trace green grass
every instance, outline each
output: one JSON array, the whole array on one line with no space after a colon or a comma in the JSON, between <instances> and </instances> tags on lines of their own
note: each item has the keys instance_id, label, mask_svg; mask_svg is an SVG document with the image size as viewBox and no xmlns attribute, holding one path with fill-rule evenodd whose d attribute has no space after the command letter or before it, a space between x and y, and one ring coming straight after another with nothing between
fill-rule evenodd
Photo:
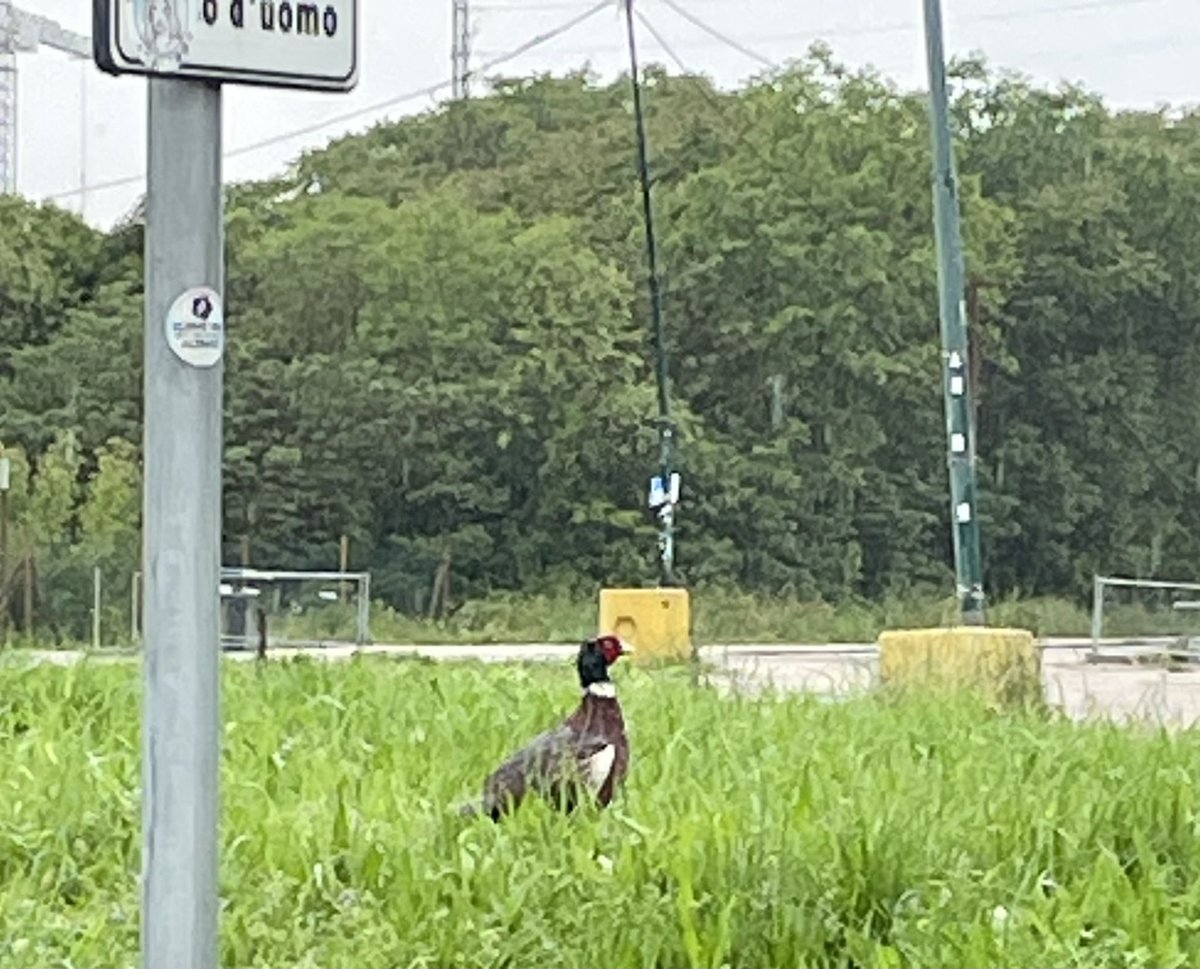
<instances>
[{"instance_id":1,"label":"green grass","mask_svg":"<svg viewBox=\"0 0 1200 969\"><path fill-rule=\"evenodd\" d=\"M562 715L577 695L568 667L496 667L363 658L344 665L307 661L225 665L221 957L225 966L1097 966L1200 965L1200 816L1194 783L1200 735L1070 722L1029 712L995 713L965 697L955 703L872 695L835 703L800 697L724 698L675 672L621 668L618 677L633 733L634 759L626 795L608 812L562 818L534 802L503 826L459 820L448 812L514 744ZM132 966L137 964L139 835L139 669L134 663L26 668L0 665L0 966Z\"/></svg>"},{"instance_id":2,"label":"green grass","mask_svg":"<svg viewBox=\"0 0 1200 969\"><path fill-rule=\"evenodd\" d=\"M882 629L950 625L957 621L959 607L955 598L915 597L874 602L852 600L835 604L703 589L692 591L694 639L699 643L873 643ZM597 596L497 595L488 599L470 601L444 622L410 618L380 603L372 608L371 627L374 641L384 643L418 643L575 642L596 632ZM1058 598L1001 599L989 605L988 624L1031 629L1037 636L1087 636L1090 632L1090 614L1083 606ZM1195 616L1127 604L1108 610L1104 634L1114 636L1174 634L1184 631L1200 632ZM324 606L299 615L272 620L272 633L296 638L353 639L355 624L354 607Z\"/></svg>"},{"instance_id":3,"label":"green grass","mask_svg":"<svg viewBox=\"0 0 1200 969\"><path fill-rule=\"evenodd\" d=\"M722 588L691 589L694 639L698 644L763 643L873 643L882 629L954 625L960 609L955 598L932 591L874 601L851 598L836 603L759 595ZM598 589L588 593L500 593L463 603L451 616L441 621L412 617L376 600L371 609L371 631L374 642L429 645L540 642L574 643L597 631ZM995 599L988 604L988 624L1030 629L1038 636L1089 636L1091 617L1086 605L1056 597L1012 597ZM1175 612L1161 602L1154 608L1151 599L1121 599L1111 592L1104 625L1105 636L1200 635L1200 614ZM352 641L356 630L356 606L320 603L313 599L298 616L283 612L269 618L272 639ZM9 642L13 647L90 648L90 642L66 635L55 641L41 628L33 638L17 632ZM105 647L130 646L128 613L114 609L102 623Z\"/></svg>"}]
</instances>

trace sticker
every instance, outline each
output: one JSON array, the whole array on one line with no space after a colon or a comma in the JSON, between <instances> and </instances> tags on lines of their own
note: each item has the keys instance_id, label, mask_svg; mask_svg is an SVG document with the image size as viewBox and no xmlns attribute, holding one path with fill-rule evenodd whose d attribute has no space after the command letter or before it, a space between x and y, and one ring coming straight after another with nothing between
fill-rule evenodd
<instances>
[{"instance_id":1,"label":"sticker","mask_svg":"<svg viewBox=\"0 0 1200 969\"><path fill-rule=\"evenodd\" d=\"M223 315L220 296L210 287L196 287L187 290L176 299L166 316L166 335L168 344L177 357L190 366L204 368L213 366L222 358L225 339Z\"/></svg>"},{"instance_id":2,"label":"sticker","mask_svg":"<svg viewBox=\"0 0 1200 969\"><path fill-rule=\"evenodd\" d=\"M132 0L132 13L137 44L142 58L153 71L173 72L178 69L187 53L191 36L187 26L191 20L190 0Z\"/></svg>"}]
</instances>

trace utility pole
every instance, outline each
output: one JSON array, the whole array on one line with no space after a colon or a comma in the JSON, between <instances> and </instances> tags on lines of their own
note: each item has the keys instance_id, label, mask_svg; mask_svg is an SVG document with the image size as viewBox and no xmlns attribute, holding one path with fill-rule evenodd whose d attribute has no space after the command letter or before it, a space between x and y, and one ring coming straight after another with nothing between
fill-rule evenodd
<instances>
[{"instance_id":1,"label":"utility pole","mask_svg":"<svg viewBox=\"0 0 1200 969\"><path fill-rule=\"evenodd\" d=\"M0 646L7 645L9 624L9 600L8 537L8 496L10 485L11 460L0 452Z\"/></svg>"},{"instance_id":2,"label":"utility pole","mask_svg":"<svg viewBox=\"0 0 1200 969\"><path fill-rule=\"evenodd\" d=\"M88 87L89 65L87 61L81 61L80 97L81 109L81 119L79 158L79 174L80 198L79 205L80 219L87 221L88 184Z\"/></svg>"},{"instance_id":3,"label":"utility pole","mask_svg":"<svg viewBox=\"0 0 1200 969\"><path fill-rule=\"evenodd\" d=\"M17 187L17 110L18 104L16 51L18 36L14 10L9 0L0 0L0 194L15 194Z\"/></svg>"},{"instance_id":4,"label":"utility pole","mask_svg":"<svg viewBox=\"0 0 1200 969\"><path fill-rule=\"evenodd\" d=\"M223 330L208 325L220 321L220 297L224 287L221 148L222 90L218 83L153 76L148 79L144 399L145 403L144 563L143 636L145 648L143 907L142 914L143 964L149 967L188 966L204 969L218 964L217 840L219 804L219 592L222 436ZM215 351L184 340L197 332L206 336L215 331Z\"/></svg>"},{"instance_id":5,"label":"utility pole","mask_svg":"<svg viewBox=\"0 0 1200 969\"><path fill-rule=\"evenodd\" d=\"M35 53L42 45L85 60L92 58L91 38L68 30L46 17L16 8L11 0L0 0L0 194L15 194L17 189L18 121L17 113L18 53ZM84 126L86 129L86 105L84 105Z\"/></svg>"},{"instance_id":6,"label":"utility pole","mask_svg":"<svg viewBox=\"0 0 1200 969\"><path fill-rule=\"evenodd\" d=\"M658 266L647 144L634 25L633 0L623 0L626 21L637 146L637 157L642 200L647 260L647 281L649 289L657 388L659 445L659 477L652 480L650 502L659 520L659 583L664 587L675 585L674 562L675 558L674 511L679 499L679 475L674 469L674 442L676 426L671 414L669 368Z\"/></svg>"},{"instance_id":7,"label":"utility pole","mask_svg":"<svg viewBox=\"0 0 1200 969\"><path fill-rule=\"evenodd\" d=\"M222 160L223 84L235 82L346 93L358 83L358 0L273 5L280 30L253 29L247 4L95 1L93 8L94 59L108 74L142 76L147 94L147 177L144 252L144 307L143 662L141 964L146 969L215 969L219 964L220 604L222 492L222 398L226 328L224 312L225 260ZM302 33L313 39L298 53L294 37Z\"/></svg>"},{"instance_id":8,"label":"utility pole","mask_svg":"<svg viewBox=\"0 0 1200 969\"><path fill-rule=\"evenodd\" d=\"M452 22L452 96L454 100L469 98L470 64L470 48L471 36L469 0L452 0L453 5Z\"/></svg>"},{"instance_id":9,"label":"utility pole","mask_svg":"<svg viewBox=\"0 0 1200 969\"><path fill-rule=\"evenodd\" d=\"M23 599L24 630L27 639L32 640L34 629L34 619L35 597L34 592L35 572L33 555L29 554L24 558L23 565L24 576Z\"/></svg>"},{"instance_id":10,"label":"utility pole","mask_svg":"<svg viewBox=\"0 0 1200 969\"><path fill-rule=\"evenodd\" d=\"M981 437L980 424L980 406L984 394L983 369L986 352L986 348L982 330L978 329L984 317L980 295L980 290L998 285L997 281L972 275L968 278L966 286L967 298L967 317L977 328L970 344L971 357L970 366L970 383L974 407L972 411L977 445Z\"/></svg>"},{"instance_id":11,"label":"utility pole","mask_svg":"<svg viewBox=\"0 0 1200 969\"><path fill-rule=\"evenodd\" d=\"M929 82L935 239L938 263L939 312L943 359L943 389L946 421L955 572L962 622L966 625L984 625L985 618L980 533L977 510L975 434L967 318L964 287L964 263L957 184L950 127L940 0L924 0L925 31Z\"/></svg>"},{"instance_id":12,"label":"utility pole","mask_svg":"<svg viewBox=\"0 0 1200 969\"><path fill-rule=\"evenodd\" d=\"M339 544L339 570L344 573L348 571L349 567L350 549L350 540L348 534L341 534ZM349 585L343 580L340 584L340 601L343 603L349 603Z\"/></svg>"}]
</instances>

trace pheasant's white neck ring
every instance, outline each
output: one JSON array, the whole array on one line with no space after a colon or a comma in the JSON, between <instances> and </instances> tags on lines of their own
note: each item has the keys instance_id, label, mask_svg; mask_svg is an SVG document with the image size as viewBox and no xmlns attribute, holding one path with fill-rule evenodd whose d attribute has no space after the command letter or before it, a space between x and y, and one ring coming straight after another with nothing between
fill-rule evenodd
<instances>
[{"instance_id":1,"label":"pheasant's white neck ring","mask_svg":"<svg viewBox=\"0 0 1200 969\"><path fill-rule=\"evenodd\" d=\"M608 698L616 698L616 692L615 684L612 681L591 683L587 686L584 692L595 697Z\"/></svg>"}]
</instances>

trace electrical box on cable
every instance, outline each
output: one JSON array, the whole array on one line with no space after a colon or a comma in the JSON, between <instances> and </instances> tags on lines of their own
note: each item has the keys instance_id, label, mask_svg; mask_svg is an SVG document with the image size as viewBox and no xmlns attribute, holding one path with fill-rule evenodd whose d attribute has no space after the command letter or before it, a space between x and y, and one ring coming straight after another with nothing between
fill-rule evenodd
<instances>
[{"instance_id":1,"label":"electrical box on cable","mask_svg":"<svg viewBox=\"0 0 1200 969\"><path fill-rule=\"evenodd\" d=\"M679 473L671 473L669 489L665 484L663 477L658 475L651 478L648 500L648 504L651 509L658 509L667 505L673 506L679 504L680 496L681 481Z\"/></svg>"}]
</instances>

